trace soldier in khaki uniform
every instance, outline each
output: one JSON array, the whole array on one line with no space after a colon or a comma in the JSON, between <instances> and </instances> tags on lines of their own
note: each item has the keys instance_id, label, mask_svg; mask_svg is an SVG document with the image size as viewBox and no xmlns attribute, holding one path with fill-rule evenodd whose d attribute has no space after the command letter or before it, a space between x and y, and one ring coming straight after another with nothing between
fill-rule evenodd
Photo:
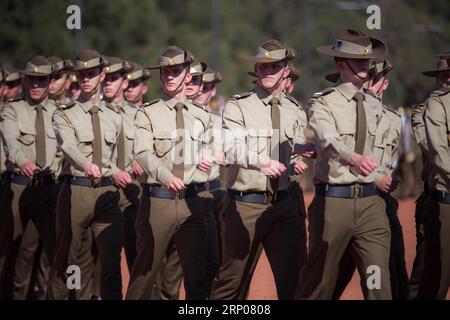
<instances>
[{"instance_id":1,"label":"soldier in khaki uniform","mask_svg":"<svg viewBox=\"0 0 450 320\"><path fill-rule=\"evenodd\" d=\"M424 263L424 252L425 248L424 239L424 220L428 208L426 205L428 200L430 187L429 188L428 179L432 171L433 167L430 157L425 128L424 115L426 103L422 103L413 107L411 118L411 125L414 137L418 146L420 147L422 155L422 167L421 178L423 182L423 191L416 201L415 219L416 237L416 255L414 260L409 283L409 294L408 298L412 300L417 298L417 295ZM438 69L444 69L448 66L446 59L450 57L450 52L445 52L435 56L440 58L438 64ZM423 75L435 78L438 73L432 70L423 72ZM441 90L445 86L445 82L440 81L438 85Z\"/></svg>"},{"instance_id":2,"label":"soldier in khaki uniform","mask_svg":"<svg viewBox=\"0 0 450 320\"><path fill-rule=\"evenodd\" d=\"M430 192L426 205L428 209L424 217L424 264L417 295L417 299L445 299L450 285L450 240L449 236L450 224L450 130L450 57L445 56L440 59L438 67L423 74L430 76L435 76L440 88L432 93L426 102L424 117L425 127L430 160L433 165L428 181Z\"/></svg>"},{"instance_id":3,"label":"soldier in khaki uniform","mask_svg":"<svg viewBox=\"0 0 450 320\"><path fill-rule=\"evenodd\" d=\"M32 221L27 225L22 238L21 247L16 262L14 284L14 298L21 300L26 299L31 286L32 294L31 299L41 300L46 298L47 285L50 268L49 262L46 253L42 250L42 246L37 229ZM48 58L53 67L48 93L49 97L49 102L54 104L56 108L61 103L66 103L70 101L66 97L66 92L70 83L69 72L73 67L71 60L63 60L57 56L53 56ZM54 173L59 176L60 170ZM57 155L60 160L61 155L60 152ZM38 263L33 263L36 259Z\"/></svg>"},{"instance_id":4,"label":"soldier in khaki uniform","mask_svg":"<svg viewBox=\"0 0 450 320\"><path fill-rule=\"evenodd\" d=\"M398 185L397 169L399 158L398 152L399 148L402 125L400 114L395 110L383 104L383 115L387 116L390 123L390 129L388 133L380 132L380 134L385 134L386 146L382 153L374 153L376 162L381 165L377 166L375 181L379 194L386 203L386 213L389 219L391 235L391 246L389 263L392 298L395 300L403 300L407 299L408 284L408 277L406 268L404 242L401 224L397 216L398 202L391 194ZM389 79L385 76L394 68L387 60L383 60L372 63L369 77L363 85L369 95L365 106L368 112L371 112L370 108L378 109L384 92L389 87ZM349 247L340 262L338 280L334 291L333 299L339 299L352 277L356 268L356 265L352 257L354 254L352 247ZM326 79L336 83L339 78L339 73L326 75ZM367 288L362 283L363 289Z\"/></svg>"},{"instance_id":5,"label":"soldier in khaki uniform","mask_svg":"<svg viewBox=\"0 0 450 320\"><path fill-rule=\"evenodd\" d=\"M302 108L285 95L283 81L289 76L290 70L288 62L294 58L293 50L284 46L275 40L268 40L259 47L255 56L248 59L255 63L254 70L257 75L257 84L253 91L231 97L224 108L223 125L225 129L224 148L229 163L227 191L221 213L222 263L218 278L214 281L210 299L243 299L247 297L251 279L263 247L271 265L275 280L279 299L293 299L297 283L292 280L298 278L300 268L301 240L301 218L297 210L297 200L295 195L299 192L297 183L290 183L290 172L286 169L290 164L295 145L304 143L304 129L306 125L306 117Z\"/></svg>"},{"instance_id":6,"label":"soldier in khaki uniform","mask_svg":"<svg viewBox=\"0 0 450 320\"><path fill-rule=\"evenodd\" d=\"M15 262L20 246L23 233L31 219L34 223L44 244L44 247L50 261L53 261L55 241L55 210L58 188L55 175L59 169L59 160L57 156L57 143L55 134L52 124L52 115L56 107L48 101L48 88L52 71L52 65L47 59L41 56L37 56L28 62L23 72L26 99L10 102L3 108L1 116L2 120L1 129L7 151L8 162L0 200L0 206L2 210L0 222L0 285L3 298L14 298L15 294L11 293Z\"/></svg>"},{"instance_id":7,"label":"soldier in khaki uniform","mask_svg":"<svg viewBox=\"0 0 450 320\"><path fill-rule=\"evenodd\" d=\"M334 57L340 74L338 84L317 94L310 100L308 110L309 124L314 131L317 151L317 160L315 170L315 178L316 190L314 199L309 208L309 251L308 260L301 274L297 295L298 299L332 299L339 271L339 262L349 246L353 248L358 269L365 285L372 266L376 266L378 282L369 288L363 287L367 299L391 299L389 264L390 230L384 201L378 196L374 182L376 175L375 169L381 165L374 160L386 149L386 134L390 129L390 122L383 114L382 103L365 109L369 96L363 93L363 83L368 75L371 60L383 57L387 50L383 43L354 30L344 30L339 33L334 44L318 48L320 53Z\"/></svg>"},{"instance_id":8,"label":"soldier in khaki uniform","mask_svg":"<svg viewBox=\"0 0 450 320\"><path fill-rule=\"evenodd\" d=\"M128 174L117 167L116 143L122 126L122 121L119 111L100 100L100 85L106 75L103 70L104 62L99 53L92 50L84 50L79 53L75 62L75 68L82 92L78 100L68 105L64 105L54 113L53 120L65 159L62 173L64 177L58 199L57 214L57 242L55 260L51 272L49 286L49 298L54 299L67 299L70 293L66 285L68 265L80 265L80 258L88 256L86 252L91 247L83 245L93 231L101 265L101 299L122 299L121 274L122 216L118 206L119 194L117 187L123 188L132 182ZM89 298L88 294L75 290L75 298ZM90 276L82 271L81 275L88 278Z\"/></svg>"},{"instance_id":9,"label":"soldier in khaki uniform","mask_svg":"<svg viewBox=\"0 0 450 320\"><path fill-rule=\"evenodd\" d=\"M9 65L5 65L3 68L5 86L4 91L4 101L12 101L18 99L22 97L22 76L20 72L13 67Z\"/></svg>"},{"instance_id":10,"label":"soldier in khaki uniform","mask_svg":"<svg viewBox=\"0 0 450 320\"><path fill-rule=\"evenodd\" d=\"M159 64L153 68L160 68L160 78L165 94L162 98L143 105L137 113L135 122L137 127L134 150L137 160L146 172L141 178L143 192L141 198L136 224L138 254L132 269L127 295L127 299L151 299L158 274L167 249L173 240L180 257L183 270L184 284L187 299L207 299L207 292L204 276L206 264L206 240L207 234L206 217L210 209L209 201L198 194L206 189L204 175L199 175L199 170L206 172L210 169L210 162L199 156L202 152L205 141L205 134L209 126L208 115L202 108L191 103L186 99L185 86L190 81L189 66L193 59L189 53L175 46L170 46L160 55Z\"/></svg>"},{"instance_id":11,"label":"soldier in khaki uniform","mask_svg":"<svg viewBox=\"0 0 450 320\"><path fill-rule=\"evenodd\" d=\"M145 95L148 91L147 81L151 78L151 74L150 70L144 68L140 65L134 62L130 62L132 69L127 75L128 85L124 93L125 100L130 103L136 106L136 107L140 107L143 103L143 99Z\"/></svg>"}]
</instances>

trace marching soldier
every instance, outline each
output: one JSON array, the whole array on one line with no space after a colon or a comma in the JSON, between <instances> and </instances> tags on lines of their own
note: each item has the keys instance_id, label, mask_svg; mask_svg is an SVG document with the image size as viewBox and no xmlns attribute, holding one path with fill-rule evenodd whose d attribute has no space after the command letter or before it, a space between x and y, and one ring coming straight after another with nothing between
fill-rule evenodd
<instances>
[{"instance_id":1,"label":"marching soldier","mask_svg":"<svg viewBox=\"0 0 450 320\"><path fill-rule=\"evenodd\" d=\"M128 173L133 182L127 185L125 189L120 189L120 195L119 206L123 216L124 230L124 247L128 267L130 272L136 256L136 240L135 223L141 190L140 185L137 179L143 172L139 164L133 160L133 148L136 128L134 122L139 106L125 101L124 96L124 92L129 86L129 78L126 74L131 71L131 65L127 62L115 57L106 58L108 65L105 69L106 74L103 87L104 99L107 103L111 104L118 110L122 116L122 131L120 132L117 144L117 164L118 168Z\"/></svg>"},{"instance_id":2,"label":"marching soldier","mask_svg":"<svg viewBox=\"0 0 450 320\"><path fill-rule=\"evenodd\" d=\"M48 101L48 91L52 69L51 63L45 58L41 56L36 56L27 63L25 70L20 71L24 74L24 89L26 98L10 102L2 110L2 122L1 129L7 150L8 160L8 166L0 200L2 215L0 231L0 285L3 298L12 298L11 282L14 278L15 257L17 256L22 236L30 220L34 223L43 242L48 258L52 263L55 243L55 209L58 189L55 174L58 170L59 162L57 155L57 143L55 134L52 124L52 115L56 108L53 104Z\"/></svg>"},{"instance_id":3,"label":"marching soldier","mask_svg":"<svg viewBox=\"0 0 450 320\"><path fill-rule=\"evenodd\" d=\"M436 69L424 72L425 75L436 77L440 89L433 92L426 102L424 114L425 129L430 160L433 165L428 180L430 192L426 205L427 210L423 218L424 234L424 263L417 295L417 299L445 299L450 285L450 249L449 245L450 215L450 138L449 134L450 130L450 56L443 54Z\"/></svg>"},{"instance_id":4,"label":"marching soldier","mask_svg":"<svg viewBox=\"0 0 450 320\"><path fill-rule=\"evenodd\" d=\"M175 243L181 262L187 299L207 299L207 292L204 276L206 265L206 244L207 234L206 217L210 209L209 201L198 194L206 190L204 176L198 174L199 169L204 172L210 170L210 161L202 157L197 159L204 143L204 136L209 125L206 119L208 115L203 109L189 102L185 94L186 84L190 82L189 66L193 60L192 56L186 51L171 45L160 55L159 64L151 68L160 69L160 78L165 94L162 98L143 105L137 112L135 123L137 127L134 150L137 160L146 173L142 178L142 194L136 223L137 241L137 256L131 272L131 276L126 299L151 299L153 290L165 253L171 242Z\"/></svg>"},{"instance_id":5,"label":"marching soldier","mask_svg":"<svg viewBox=\"0 0 450 320\"><path fill-rule=\"evenodd\" d=\"M248 59L255 63L254 70L257 75L257 84L253 91L231 97L224 108L223 125L225 129L225 150L229 164L227 192L221 213L222 263L218 278L213 283L211 299L246 299L252 276L263 247L273 270L279 299L293 299L297 283L291 279L298 278L300 266L301 242L301 218L297 210L291 210L297 207L298 184L290 182L289 173L286 169L289 165L295 145L304 143L304 133L302 129L306 126L304 112L301 107L288 98L284 93L283 81L289 76L290 70L288 62L294 58L293 50L284 46L275 40L268 40L259 47L255 56Z\"/></svg>"},{"instance_id":6,"label":"marching soldier","mask_svg":"<svg viewBox=\"0 0 450 320\"><path fill-rule=\"evenodd\" d=\"M52 62L54 68L51 81L49 88L49 98L57 103L69 103L70 99L66 95L72 82L70 77L70 73L73 68L73 63L69 60L63 60L56 56L52 56L48 58L50 62Z\"/></svg>"},{"instance_id":7,"label":"marching soldier","mask_svg":"<svg viewBox=\"0 0 450 320\"><path fill-rule=\"evenodd\" d=\"M143 99L145 95L148 91L148 87L147 82L151 77L151 73L149 69L145 69L137 63L130 62L132 69L127 75L128 85L124 93L125 100L130 103L136 106L136 107L140 107L143 103Z\"/></svg>"},{"instance_id":8,"label":"marching soldier","mask_svg":"<svg viewBox=\"0 0 450 320\"><path fill-rule=\"evenodd\" d=\"M58 199L57 216L58 229L55 262L52 267L49 285L49 298L54 299L66 299L70 296L66 283L68 265L79 265L79 258L87 256L86 250L90 250L90 246L83 245L89 237L89 232L93 231L97 250L101 265L101 299L122 299L121 272L121 255L123 226L121 213L118 206L119 194L117 187L123 188L132 182L128 174L117 167L116 145L122 124L122 120L119 111L100 100L100 86L105 77L103 60L99 53L93 50L81 50L75 61L75 69L82 93L77 101L60 107L54 114L53 120L65 159L62 173L64 177ZM83 293L75 290L75 296L84 298Z\"/></svg>"},{"instance_id":9,"label":"marching soldier","mask_svg":"<svg viewBox=\"0 0 450 320\"><path fill-rule=\"evenodd\" d=\"M22 97L22 84L21 73L10 65L4 65L3 68L5 86L4 91L4 99L7 103L7 101L12 101L21 97Z\"/></svg>"},{"instance_id":10,"label":"marching soldier","mask_svg":"<svg viewBox=\"0 0 450 320\"><path fill-rule=\"evenodd\" d=\"M297 296L301 299L331 299L337 281L339 262L350 245L354 250L358 267L361 272L362 281L366 283L370 266L377 266L380 283L372 288L362 288L367 299L391 299L389 264L390 230L384 201L379 197L374 183L377 164L374 153L382 153L386 144L383 133L390 128L389 123L376 125L383 109L380 102L374 112L366 112L364 106L367 98L362 89L363 83L368 75L371 60L383 57L387 50L384 44L380 41L353 30L345 30L339 33L334 44L317 48L319 53L334 57L340 74L338 84L314 95L309 104L308 110L309 124L314 131L317 151L317 160L315 168L315 196L309 208L309 251L308 260L301 274Z\"/></svg>"}]
</instances>

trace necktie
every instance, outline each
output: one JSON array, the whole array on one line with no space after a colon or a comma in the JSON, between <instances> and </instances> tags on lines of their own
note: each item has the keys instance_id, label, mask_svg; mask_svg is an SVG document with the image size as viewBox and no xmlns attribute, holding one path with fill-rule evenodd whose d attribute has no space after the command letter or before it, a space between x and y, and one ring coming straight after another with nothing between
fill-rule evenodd
<instances>
[{"instance_id":1,"label":"necktie","mask_svg":"<svg viewBox=\"0 0 450 320\"><path fill-rule=\"evenodd\" d=\"M94 105L89 111L91 115L92 126L94 135L93 144L93 154L92 163L98 166L99 167L99 171L102 172L102 150L101 131L99 115L98 116L99 109L98 107Z\"/></svg>"},{"instance_id":2,"label":"necktie","mask_svg":"<svg viewBox=\"0 0 450 320\"><path fill-rule=\"evenodd\" d=\"M356 108L357 114L356 128L355 141L355 150L354 148L355 153L362 155L364 154L364 150L367 133L367 123L366 116L363 103L364 98L364 94L361 92L356 92L353 98L357 104L357 110ZM358 175L357 169L351 166L350 170L354 175Z\"/></svg>"},{"instance_id":3,"label":"necktie","mask_svg":"<svg viewBox=\"0 0 450 320\"><path fill-rule=\"evenodd\" d=\"M280 158L281 150L280 151L281 146L280 126L280 114L279 103L278 98L274 97L270 100L271 110L271 114L272 128L274 133L273 137L277 136L279 145L278 146L277 152L272 152L274 150L274 146L271 144L271 158L280 162L284 164L283 159ZM267 179L267 188L269 192L273 194L278 189L279 181L279 177L275 179Z\"/></svg>"},{"instance_id":4,"label":"necktie","mask_svg":"<svg viewBox=\"0 0 450 320\"><path fill-rule=\"evenodd\" d=\"M176 119L177 139L175 147L175 161L173 167L173 172L174 176L184 181L184 160L183 162L184 154L184 131L185 127L184 124L184 120L182 111L184 107L184 104L179 102L175 105L176 113Z\"/></svg>"},{"instance_id":5,"label":"necktie","mask_svg":"<svg viewBox=\"0 0 450 320\"><path fill-rule=\"evenodd\" d=\"M124 126L122 121L122 128L119 134L117 145L118 157L117 164L119 169L124 170L126 165L125 162L126 162L125 155L125 141Z\"/></svg>"},{"instance_id":6,"label":"necktie","mask_svg":"<svg viewBox=\"0 0 450 320\"><path fill-rule=\"evenodd\" d=\"M46 137L44 117L43 110L43 106L38 104L35 108L37 113L35 120L36 142L36 165L42 169L46 166Z\"/></svg>"}]
</instances>

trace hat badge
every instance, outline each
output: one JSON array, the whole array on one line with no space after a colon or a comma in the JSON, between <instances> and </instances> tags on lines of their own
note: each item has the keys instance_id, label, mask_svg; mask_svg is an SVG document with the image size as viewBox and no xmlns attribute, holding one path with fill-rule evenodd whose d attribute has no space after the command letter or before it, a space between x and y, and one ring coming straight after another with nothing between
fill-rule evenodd
<instances>
[{"instance_id":1,"label":"hat badge","mask_svg":"<svg viewBox=\"0 0 450 320\"><path fill-rule=\"evenodd\" d=\"M127 76L127 79L131 79L132 77L129 73Z\"/></svg>"},{"instance_id":2,"label":"hat badge","mask_svg":"<svg viewBox=\"0 0 450 320\"><path fill-rule=\"evenodd\" d=\"M266 58L269 58L270 56L269 52L265 52L264 54Z\"/></svg>"},{"instance_id":3,"label":"hat badge","mask_svg":"<svg viewBox=\"0 0 450 320\"><path fill-rule=\"evenodd\" d=\"M83 62L83 67L86 67L87 66L87 62Z\"/></svg>"},{"instance_id":4,"label":"hat badge","mask_svg":"<svg viewBox=\"0 0 450 320\"><path fill-rule=\"evenodd\" d=\"M173 65L174 63L175 62L171 59L169 59L169 65Z\"/></svg>"},{"instance_id":5,"label":"hat badge","mask_svg":"<svg viewBox=\"0 0 450 320\"><path fill-rule=\"evenodd\" d=\"M370 53L370 52L369 48L365 48L363 52L364 55L366 55Z\"/></svg>"},{"instance_id":6,"label":"hat badge","mask_svg":"<svg viewBox=\"0 0 450 320\"><path fill-rule=\"evenodd\" d=\"M38 72L38 67L36 66L33 67L33 72Z\"/></svg>"},{"instance_id":7,"label":"hat badge","mask_svg":"<svg viewBox=\"0 0 450 320\"><path fill-rule=\"evenodd\" d=\"M106 67L106 71L109 71L111 69L108 67Z\"/></svg>"}]
</instances>

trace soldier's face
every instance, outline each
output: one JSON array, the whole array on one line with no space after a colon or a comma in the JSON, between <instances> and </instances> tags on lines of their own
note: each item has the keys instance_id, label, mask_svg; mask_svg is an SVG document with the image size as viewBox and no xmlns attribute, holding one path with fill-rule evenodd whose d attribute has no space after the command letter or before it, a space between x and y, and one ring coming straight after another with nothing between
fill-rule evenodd
<instances>
[{"instance_id":1,"label":"soldier's face","mask_svg":"<svg viewBox=\"0 0 450 320\"><path fill-rule=\"evenodd\" d=\"M69 85L70 85L67 73L64 71L54 73L51 77L51 79L49 87L49 94L53 95L59 93L62 89L64 86L66 91Z\"/></svg>"},{"instance_id":2,"label":"soldier's face","mask_svg":"<svg viewBox=\"0 0 450 320\"><path fill-rule=\"evenodd\" d=\"M381 78L376 81L378 82L375 82L371 81L370 84L369 90L378 96L381 97L385 90L387 90L387 89L389 85L389 80L384 77L381 77Z\"/></svg>"},{"instance_id":3,"label":"soldier's face","mask_svg":"<svg viewBox=\"0 0 450 320\"><path fill-rule=\"evenodd\" d=\"M128 102L133 103L137 103L141 101L143 97L147 92L148 91L148 87L146 83L141 79L137 79L135 80L129 81L128 86L124 93L125 98Z\"/></svg>"},{"instance_id":4,"label":"soldier's face","mask_svg":"<svg viewBox=\"0 0 450 320\"><path fill-rule=\"evenodd\" d=\"M209 105L212 99L216 94L217 90L214 83L203 83L199 94L196 98L195 101L203 105Z\"/></svg>"},{"instance_id":5,"label":"soldier's face","mask_svg":"<svg viewBox=\"0 0 450 320\"><path fill-rule=\"evenodd\" d=\"M160 76L164 91L168 94L173 95L178 93L184 90L186 83L190 82L192 77L188 72L188 69L186 65L178 65L174 66L165 67L161 68Z\"/></svg>"},{"instance_id":6,"label":"soldier's face","mask_svg":"<svg viewBox=\"0 0 450 320\"><path fill-rule=\"evenodd\" d=\"M358 80L366 79L369 73L369 69L371 64L371 60L367 59L343 59L338 62L337 65L341 75L341 78L348 79L353 77L354 79L356 73Z\"/></svg>"},{"instance_id":7,"label":"soldier's face","mask_svg":"<svg viewBox=\"0 0 450 320\"><path fill-rule=\"evenodd\" d=\"M257 63L255 66L255 71L257 75L260 84L266 89L272 89L278 82L279 84L280 79L285 78L289 75L290 69L287 67L285 62L278 62L274 63Z\"/></svg>"},{"instance_id":8,"label":"soldier's face","mask_svg":"<svg viewBox=\"0 0 450 320\"><path fill-rule=\"evenodd\" d=\"M449 86L450 86L450 71L446 71L448 72L440 72L438 75L438 84L440 87Z\"/></svg>"},{"instance_id":9,"label":"soldier's face","mask_svg":"<svg viewBox=\"0 0 450 320\"><path fill-rule=\"evenodd\" d=\"M5 98L9 100L17 98L21 93L22 91L22 85L20 80L15 80L17 81L6 82L5 86L4 93Z\"/></svg>"},{"instance_id":10,"label":"soldier's face","mask_svg":"<svg viewBox=\"0 0 450 320\"><path fill-rule=\"evenodd\" d=\"M107 98L113 98L119 93L126 89L128 86L128 80L125 80L120 72L114 72L116 73L107 74L105 75L105 79L103 83L103 88L104 96Z\"/></svg>"},{"instance_id":11,"label":"soldier's face","mask_svg":"<svg viewBox=\"0 0 450 320\"><path fill-rule=\"evenodd\" d=\"M105 75L101 68L89 68L91 69L81 70L77 71L76 74L81 91L81 92L89 94L90 93L97 87L100 82L104 80Z\"/></svg>"},{"instance_id":12,"label":"soldier's face","mask_svg":"<svg viewBox=\"0 0 450 320\"><path fill-rule=\"evenodd\" d=\"M50 81L50 76L25 76L24 79L25 87L28 97L35 101L39 101L43 99L47 93Z\"/></svg>"},{"instance_id":13,"label":"soldier's face","mask_svg":"<svg viewBox=\"0 0 450 320\"><path fill-rule=\"evenodd\" d=\"M192 77L191 81L187 83L186 88L186 95L189 97L194 97L198 95L200 91L202 83L202 76L200 75L196 76L192 76Z\"/></svg>"}]
</instances>

